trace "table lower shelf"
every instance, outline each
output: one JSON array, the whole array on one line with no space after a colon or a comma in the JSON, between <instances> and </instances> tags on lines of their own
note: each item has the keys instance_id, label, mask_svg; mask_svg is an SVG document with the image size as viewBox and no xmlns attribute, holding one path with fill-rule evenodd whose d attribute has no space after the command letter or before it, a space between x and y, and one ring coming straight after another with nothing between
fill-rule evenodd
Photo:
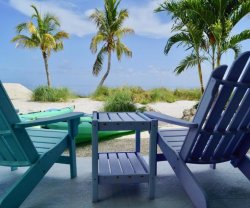
<instances>
[{"instance_id":1,"label":"table lower shelf","mask_svg":"<svg viewBox=\"0 0 250 208\"><path fill-rule=\"evenodd\" d=\"M99 185L100 184L109 183L107 184L122 183L139 183L148 182L149 180L149 169L148 165L145 160L140 154L141 153L133 152L112 152L108 153L99 153L98 174Z\"/></svg>"}]
</instances>

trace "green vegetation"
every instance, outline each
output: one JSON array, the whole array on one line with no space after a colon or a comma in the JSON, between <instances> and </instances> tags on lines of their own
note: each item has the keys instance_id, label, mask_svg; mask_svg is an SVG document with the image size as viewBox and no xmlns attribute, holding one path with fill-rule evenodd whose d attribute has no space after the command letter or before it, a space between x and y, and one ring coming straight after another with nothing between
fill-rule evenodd
<instances>
[{"instance_id":1,"label":"green vegetation","mask_svg":"<svg viewBox=\"0 0 250 208\"><path fill-rule=\"evenodd\" d=\"M201 93L199 89L191 89L189 90L185 89L181 89L171 90L164 88L157 88L149 90L145 90L139 87L126 87L116 88L100 87L93 93L91 97L96 100L102 101L106 101L110 99L112 100L112 98L118 92L118 96L123 97L119 95L120 92L125 92L126 96L131 98L133 103L138 103L145 104L155 102L174 102L178 100L199 100L201 96ZM128 99L130 102L130 98Z\"/></svg>"},{"instance_id":2,"label":"green vegetation","mask_svg":"<svg viewBox=\"0 0 250 208\"><path fill-rule=\"evenodd\" d=\"M215 62L218 68L220 64L222 55L230 49L234 51L236 58L240 52L240 47L239 43L250 38L250 30L245 30L237 34L231 34L233 29L241 19L247 15L250 11L250 0L195 0L183 0L177 1L171 0L167 0L156 9L156 12L160 12L165 11L171 15L174 22L172 29L176 34L169 38L164 50L164 53L167 55L172 47L176 44L184 46L186 50L190 51L190 54L182 60L175 70L178 75L188 68L197 66L200 83L201 92L204 92L201 63L208 60L211 64L213 69L215 69Z\"/></svg>"},{"instance_id":3,"label":"green vegetation","mask_svg":"<svg viewBox=\"0 0 250 208\"><path fill-rule=\"evenodd\" d=\"M26 23L22 23L16 26L16 30L18 35L13 38L11 42L17 42L17 47L28 48L40 48L44 62L47 80L47 84L50 88L51 84L49 71L48 64L48 59L50 55L52 50L56 52L62 50L63 50L63 43L62 39L68 38L69 34L63 31L58 30L60 26L59 20L55 16L50 14L46 14L43 16L38 12L37 8L33 5L31 5L35 13L31 17L31 19L35 19L36 23L30 22L32 21ZM27 33L31 36L23 35ZM21 33L24 32L24 34Z\"/></svg>"},{"instance_id":4,"label":"green vegetation","mask_svg":"<svg viewBox=\"0 0 250 208\"><path fill-rule=\"evenodd\" d=\"M128 47L123 43L122 44L121 40L124 36L128 34L134 33L133 29L128 28L126 27L122 27L124 22L128 17L128 12L125 8L118 11L118 7L121 1L122 0L104 0L104 11L96 9L94 13L89 18L97 25L98 31L96 35L92 39L90 47L92 53L97 53L97 48L100 43L104 43L97 54L97 57L93 66L92 74L97 77L102 69L104 55L108 55L108 63L107 70L100 82L98 88L103 86L104 82L108 76L111 68L111 56L112 52L116 54L118 60L121 60L122 54L128 57L132 57L132 53Z\"/></svg>"},{"instance_id":5,"label":"green vegetation","mask_svg":"<svg viewBox=\"0 0 250 208\"><path fill-rule=\"evenodd\" d=\"M46 86L42 86L38 87L33 91L32 98L33 101L50 102L61 102L66 101L71 98L75 98L76 96L67 88L54 88Z\"/></svg>"},{"instance_id":6,"label":"green vegetation","mask_svg":"<svg viewBox=\"0 0 250 208\"><path fill-rule=\"evenodd\" d=\"M137 109L134 103L131 91L127 88L122 88L117 90L114 93L106 99L104 106L104 111L111 112L133 112L137 110Z\"/></svg>"}]
</instances>

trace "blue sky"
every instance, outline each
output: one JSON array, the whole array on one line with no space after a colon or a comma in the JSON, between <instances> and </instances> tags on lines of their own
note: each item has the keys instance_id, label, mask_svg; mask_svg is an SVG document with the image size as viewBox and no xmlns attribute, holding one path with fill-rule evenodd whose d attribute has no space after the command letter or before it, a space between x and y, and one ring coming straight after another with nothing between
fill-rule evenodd
<instances>
[{"instance_id":1,"label":"blue sky","mask_svg":"<svg viewBox=\"0 0 250 208\"><path fill-rule=\"evenodd\" d=\"M69 87L79 94L88 94L95 89L106 69L106 61L104 64L103 73L98 77L93 77L92 72L92 68L96 55L91 53L89 49L90 42L92 37L96 31L95 25L87 18L94 8L103 8L103 0L7 0L0 0L0 17L1 21L0 44L0 80L3 82L19 82L30 88L33 88L39 85L46 84L45 72L41 53L37 48L32 50L17 48L10 41L15 34L15 26L20 23L29 21L32 10L29 5L35 4L39 10L44 13L49 12L54 14L61 20L61 28L70 34L70 39L64 41L64 51L52 54L49 61L49 67L53 86L64 86ZM163 49L168 39L171 35L171 29L172 23L170 18L166 13L156 14L153 11L162 0L122 0L120 8L127 8L131 17L124 23L135 30L135 35L128 36L123 40L126 44L133 52L133 57L130 59L124 57L121 62L117 61L115 56L112 57L111 73L104 84L108 86L116 86L127 85L140 86L146 89L156 87L183 88L190 88L199 87L198 77L196 68L187 70L186 72L178 76L173 73L174 68L178 65L179 61L187 54L182 47L174 48L167 57L163 53ZM245 29L250 28L250 18L246 17L234 28L233 33L237 33ZM203 65L204 80L206 82L211 72L211 66L207 63ZM233 53L229 52L223 56L222 63L227 64L231 64L233 57ZM250 49L250 41L246 41L242 43L242 52Z\"/></svg>"}]
</instances>

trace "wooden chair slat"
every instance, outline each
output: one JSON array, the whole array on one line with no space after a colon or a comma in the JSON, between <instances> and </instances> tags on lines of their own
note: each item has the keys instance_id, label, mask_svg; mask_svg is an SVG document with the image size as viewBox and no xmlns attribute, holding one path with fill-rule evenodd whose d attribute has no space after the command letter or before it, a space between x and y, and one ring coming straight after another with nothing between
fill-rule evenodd
<instances>
[{"instance_id":1,"label":"wooden chair slat","mask_svg":"<svg viewBox=\"0 0 250 208\"><path fill-rule=\"evenodd\" d=\"M227 102L229 102L216 128L219 131L223 131L227 129L228 131L232 131L236 129L236 128L240 129L240 124L242 121L238 119L233 119L239 117L243 117L245 113L249 108L249 102L248 104L244 101L249 100L248 96L250 96L246 92L248 89L240 85L235 88L233 95L230 96L230 100ZM207 159L213 157L213 153L216 158L218 158L219 154L215 152L216 148L222 153L226 150L221 148L225 148L226 146L226 141L229 145L230 141L229 138L223 139L225 138L221 136L217 135L212 137L202 157L203 159ZM249 83L250 81L250 62L247 67L246 67L240 83ZM219 144L221 141L222 145Z\"/></svg>"},{"instance_id":2,"label":"wooden chair slat","mask_svg":"<svg viewBox=\"0 0 250 208\"><path fill-rule=\"evenodd\" d=\"M203 129L208 130L216 130L216 125L214 124L218 124L224 109L235 87L231 86L227 86L223 85L215 98L215 100L213 106L204 125ZM219 140L222 137L217 136L213 141L214 141L211 145L209 149L208 145L209 146L208 142L210 138L211 135L201 133L195 147L193 149L192 154L192 158L196 159L203 156L203 151L206 150L206 152L205 156L208 157L213 153L213 149L217 144ZM225 80L227 80L233 82L237 82L241 75L243 71L248 60L248 58L242 57L241 56L241 60L235 61L229 71L227 76ZM245 93L240 93L240 95L238 92L238 97L245 95L243 94ZM245 74L246 78L248 75L246 72ZM244 90L240 91L244 92Z\"/></svg>"},{"instance_id":3,"label":"wooden chair slat","mask_svg":"<svg viewBox=\"0 0 250 208\"><path fill-rule=\"evenodd\" d=\"M180 153L181 157L186 161L187 161L191 154L193 147L196 143L199 138L200 131L210 109L213 103L213 101L219 87L219 83L215 82L217 81L212 78L222 79L226 71L227 67L228 66L221 66L214 70L210 78L204 93L202 97L195 116L194 115L193 123L198 123L199 125L198 129L193 129L189 130L188 134Z\"/></svg>"}]
</instances>

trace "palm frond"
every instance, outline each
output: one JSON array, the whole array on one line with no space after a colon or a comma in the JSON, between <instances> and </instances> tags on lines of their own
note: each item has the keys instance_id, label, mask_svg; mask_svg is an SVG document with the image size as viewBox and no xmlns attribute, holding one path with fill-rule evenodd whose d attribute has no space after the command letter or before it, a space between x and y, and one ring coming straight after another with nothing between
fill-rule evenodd
<instances>
[{"instance_id":1,"label":"palm frond","mask_svg":"<svg viewBox=\"0 0 250 208\"><path fill-rule=\"evenodd\" d=\"M59 21L58 17L55 16L55 15L49 13L45 14L45 15L43 19L44 25L48 25L52 28L55 28L55 26L59 27L61 26Z\"/></svg>"},{"instance_id":2,"label":"palm frond","mask_svg":"<svg viewBox=\"0 0 250 208\"><path fill-rule=\"evenodd\" d=\"M126 19L127 19L129 15L127 9L122 9L119 13L115 21L113 22L112 27L115 29L119 29L123 26L122 25Z\"/></svg>"},{"instance_id":3,"label":"palm frond","mask_svg":"<svg viewBox=\"0 0 250 208\"><path fill-rule=\"evenodd\" d=\"M92 39L90 46L90 48L92 52L92 53L96 53L98 44L103 41L105 40L105 38L104 34L103 34L100 32L98 32Z\"/></svg>"},{"instance_id":4,"label":"palm frond","mask_svg":"<svg viewBox=\"0 0 250 208\"><path fill-rule=\"evenodd\" d=\"M232 11L233 14L232 15L230 19L232 23L233 27L234 26L244 17L248 14L250 13L250 1L246 1L244 2L238 3L238 8Z\"/></svg>"},{"instance_id":5,"label":"palm frond","mask_svg":"<svg viewBox=\"0 0 250 208\"><path fill-rule=\"evenodd\" d=\"M31 18L35 18L37 21L38 26L39 30L39 31L43 29L43 22L40 14L37 9L34 5L31 5L32 9L33 8L35 12L35 14L33 14Z\"/></svg>"},{"instance_id":6,"label":"palm frond","mask_svg":"<svg viewBox=\"0 0 250 208\"><path fill-rule=\"evenodd\" d=\"M116 31L115 31L114 35L120 38L121 38L128 34L134 34L135 33L133 29L125 27L120 29L119 29Z\"/></svg>"},{"instance_id":7,"label":"palm frond","mask_svg":"<svg viewBox=\"0 0 250 208\"><path fill-rule=\"evenodd\" d=\"M27 25L27 23L21 23L16 26L16 30L17 34L19 34L24 30L28 30Z\"/></svg>"},{"instance_id":8,"label":"palm frond","mask_svg":"<svg viewBox=\"0 0 250 208\"><path fill-rule=\"evenodd\" d=\"M120 61L123 54L128 57L132 57L132 51L124 44L118 40L116 43L116 47L115 45L116 51L117 59Z\"/></svg>"},{"instance_id":9,"label":"palm frond","mask_svg":"<svg viewBox=\"0 0 250 208\"><path fill-rule=\"evenodd\" d=\"M103 62L104 57L103 57L106 52L107 54L107 50L106 46L103 46L99 52L98 51L97 57L93 66L92 74L95 76L98 76L102 68Z\"/></svg>"},{"instance_id":10,"label":"palm frond","mask_svg":"<svg viewBox=\"0 0 250 208\"><path fill-rule=\"evenodd\" d=\"M241 46L238 44L236 44L231 46L228 48L233 50L235 55L234 54L235 59L240 55L241 51Z\"/></svg>"},{"instance_id":11,"label":"palm frond","mask_svg":"<svg viewBox=\"0 0 250 208\"><path fill-rule=\"evenodd\" d=\"M46 33L43 37L43 40L41 44L41 47L42 51L46 51L49 52L56 47L56 42L53 36L52 35L47 33L47 35Z\"/></svg>"},{"instance_id":12,"label":"palm frond","mask_svg":"<svg viewBox=\"0 0 250 208\"><path fill-rule=\"evenodd\" d=\"M182 73L182 72L188 68L193 67L197 65L198 65L199 60L201 62L202 62L206 60L208 60L207 57L202 56L201 58L200 56L198 60L198 57L194 54L193 53L189 55L182 60L179 65L175 68L174 72L178 75Z\"/></svg>"},{"instance_id":13,"label":"palm frond","mask_svg":"<svg viewBox=\"0 0 250 208\"><path fill-rule=\"evenodd\" d=\"M224 42L222 46L222 53L226 52L228 49L232 49L234 51L235 55L235 57L239 57L238 56L241 51L241 48L239 44L241 42L245 40L246 40L250 39L250 30L245 30L240 33L236 35L234 35L227 40L225 41Z\"/></svg>"},{"instance_id":14,"label":"palm frond","mask_svg":"<svg viewBox=\"0 0 250 208\"><path fill-rule=\"evenodd\" d=\"M63 39L68 39L69 38L69 34L67 32L63 31L60 31L58 32L53 36L55 40L55 41Z\"/></svg>"},{"instance_id":15,"label":"palm frond","mask_svg":"<svg viewBox=\"0 0 250 208\"><path fill-rule=\"evenodd\" d=\"M38 47L38 45L36 41L33 41L35 40L27 36L23 35L18 35L16 36L10 41L18 43L16 45L16 47L29 48L33 48Z\"/></svg>"},{"instance_id":16,"label":"palm frond","mask_svg":"<svg viewBox=\"0 0 250 208\"><path fill-rule=\"evenodd\" d=\"M179 45L190 45L191 41L189 35L183 32L176 34L172 36L168 39L167 43L164 49L164 53L167 55L174 44L179 43Z\"/></svg>"},{"instance_id":17,"label":"palm frond","mask_svg":"<svg viewBox=\"0 0 250 208\"><path fill-rule=\"evenodd\" d=\"M30 23L27 23L27 27L29 32L32 34L37 34L38 32L35 26L32 22L28 22Z\"/></svg>"},{"instance_id":18,"label":"palm frond","mask_svg":"<svg viewBox=\"0 0 250 208\"><path fill-rule=\"evenodd\" d=\"M232 36L231 36L228 42L231 44L229 45L234 45L239 43L245 40L246 40L250 39L250 30L245 30L240 33Z\"/></svg>"},{"instance_id":19,"label":"palm frond","mask_svg":"<svg viewBox=\"0 0 250 208\"><path fill-rule=\"evenodd\" d=\"M98 28L99 27L103 27L105 24L104 12L101 11L97 9L95 9L95 12L94 12L89 16L90 20L94 21Z\"/></svg>"},{"instance_id":20,"label":"palm frond","mask_svg":"<svg viewBox=\"0 0 250 208\"><path fill-rule=\"evenodd\" d=\"M56 44L54 48L52 49L56 52L60 51L64 49L64 46L62 41L58 41L57 43L56 41Z\"/></svg>"}]
</instances>

